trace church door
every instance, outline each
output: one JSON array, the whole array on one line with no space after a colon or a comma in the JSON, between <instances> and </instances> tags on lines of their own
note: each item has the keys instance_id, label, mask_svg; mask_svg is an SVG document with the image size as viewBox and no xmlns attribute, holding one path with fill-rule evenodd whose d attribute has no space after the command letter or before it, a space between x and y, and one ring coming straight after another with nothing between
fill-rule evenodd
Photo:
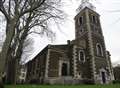
<instances>
[{"instance_id":1,"label":"church door","mask_svg":"<svg viewBox=\"0 0 120 88\"><path fill-rule=\"evenodd\" d=\"M67 67L68 69L67 63L63 63L62 66L62 76L67 76L68 75L68 71Z\"/></svg>"},{"instance_id":2,"label":"church door","mask_svg":"<svg viewBox=\"0 0 120 88\"><path fill-rule=\"evenodd\" d=\"M102 81L104 85L106 83L106 79L105 72L101 72L102 76Z\"/></svg>"}]
</instances>

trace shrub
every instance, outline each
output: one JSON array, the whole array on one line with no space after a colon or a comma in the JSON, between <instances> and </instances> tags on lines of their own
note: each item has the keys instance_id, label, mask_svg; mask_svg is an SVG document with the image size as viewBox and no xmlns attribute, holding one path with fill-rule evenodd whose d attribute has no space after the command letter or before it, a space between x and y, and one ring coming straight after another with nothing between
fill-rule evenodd
<instances>
[{"instance_id":1,"label":"shrub","mask_svg":"<svg viewBox=\"0 0 120 88\"><path fill-rule=\"evenodd\" d=\"M30 82L30 84L38 84L40 82L36 79L32 79Z\"/></svg>"},{"instance_id":2,"label":"shrub","mask_svg":"<svg viewBox=\"0 0 120 88\"><path fill-rule=\"evenodd\" d=\"M4 86L2 82L0 82L0 88L4 88Z\"/></svg>"},{"instance_id":3,"label":"shrub","mask_svg":"<svg viewBox=\"0 0 120 88\"><path fill-rule=\"evenodd\" d=\"M89 84L93 85L94 83L94 81L90 79L84 79L83 82L83 84L88 84L91 85Z\"/></svg>"},{"instance_id":4,"label":"shrub","mask_svg":"<svg viewBox=\"0 0 120 88\"><path fill-rule=\"evenodd\" d=\"M115 80L114 79L113 84L120 84L120 80Z\"/></svg>"}]
</instances>

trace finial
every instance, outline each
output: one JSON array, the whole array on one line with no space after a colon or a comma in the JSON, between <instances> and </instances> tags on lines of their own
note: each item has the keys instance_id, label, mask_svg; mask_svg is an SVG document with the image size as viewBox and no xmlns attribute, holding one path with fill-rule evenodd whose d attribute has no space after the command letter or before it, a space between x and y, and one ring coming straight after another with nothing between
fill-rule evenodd
<instances>
[{"instance_id":1,"label":"finial","mask_svg":"<svg viewBox=\"0 0 120 88\"><path fill-rule=\"evenodd\" d=\"M77 10L77 12L79 12L86 7L91 8L89 9L95 10L96 9L92 4L91 2L90 4L90 0L81 0L81 3Z\"/></svg>"},{"instance_id":2,"label":"finial","mask_svg":"<svg viewBox=\"0 0 120 88\"><path fill-rule=\"evenodd\" d=\"M81 0L82 3L89 2L89 0Z\"/></svg>"}]
</instances>

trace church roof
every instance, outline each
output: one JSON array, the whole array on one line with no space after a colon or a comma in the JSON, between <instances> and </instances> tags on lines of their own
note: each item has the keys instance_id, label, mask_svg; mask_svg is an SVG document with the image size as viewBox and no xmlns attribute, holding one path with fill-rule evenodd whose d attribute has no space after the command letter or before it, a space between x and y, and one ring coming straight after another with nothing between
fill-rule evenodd
<instances>
[{"instance_id":1,"label":"church roof","mask_svg":"<svg viewBox=\"0 0 120 88\"><path fill-rule=\"evenodd\" d=\"M45 54L46 54L48 49L52 49L58 51L67 52L69 46L72 46L72 44L68 45L70 44L66 44L54 45L48 44L45 48L40 51L32 60L28 61L28 63L32 61L40 55Z\"/></svg>"}]
</instances>

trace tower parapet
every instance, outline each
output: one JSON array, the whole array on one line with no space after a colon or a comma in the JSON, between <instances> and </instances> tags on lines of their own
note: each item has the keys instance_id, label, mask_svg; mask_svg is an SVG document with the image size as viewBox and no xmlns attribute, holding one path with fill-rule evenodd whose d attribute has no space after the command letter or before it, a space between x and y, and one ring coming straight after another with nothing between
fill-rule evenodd
<instances>
[{"instance_id":1,"label":"tower parapet","mask_svg":"<svg viewBox=\"0 0 120 88\"><path fill-rule=\"evenodd\" d=\"M80 11L86 7L87 7L95 11L96 9L96 8L91 2L90 4L90 0L81 0L81 4L79 6L76 11L79 13Z\"/></svg>"}]
</instances>

